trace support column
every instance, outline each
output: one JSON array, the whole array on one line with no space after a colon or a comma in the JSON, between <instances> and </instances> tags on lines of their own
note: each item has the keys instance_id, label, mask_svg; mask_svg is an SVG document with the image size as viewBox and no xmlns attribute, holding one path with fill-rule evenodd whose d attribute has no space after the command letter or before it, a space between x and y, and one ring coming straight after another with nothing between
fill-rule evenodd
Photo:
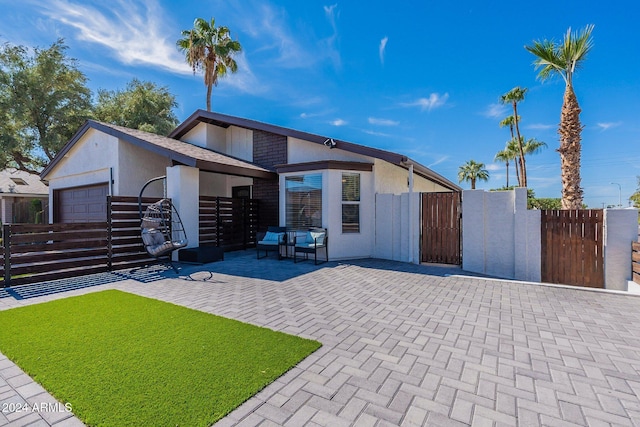
<instances>
[{"instance_id":1,"label":"support column","mask_svg":"<svg viewBox=\"0 0 640 427\"><path fill-rule=\"evenodd\" d=\"M632 280L631 267L631 243L637 241L638 225L638 209L606 209L604 212L604 262L605 284L606 289L620 290L624 291L628 290L628 281Z\"/></svg>"},{"instance_id":2,"label":"support column","mask_svg":"<svg viewBox=\"0 0 640 427\"><path fill-rule=\"evenodd\" d=\"M183 223L188 242L187 247L199 247L199 169L187 166L179 166L167 167L166 179L167 191L167 197L171 198L173 204L178 212ZM177 253L174 252L173 257L177 261Z\"/></svg>"}]
</instances>

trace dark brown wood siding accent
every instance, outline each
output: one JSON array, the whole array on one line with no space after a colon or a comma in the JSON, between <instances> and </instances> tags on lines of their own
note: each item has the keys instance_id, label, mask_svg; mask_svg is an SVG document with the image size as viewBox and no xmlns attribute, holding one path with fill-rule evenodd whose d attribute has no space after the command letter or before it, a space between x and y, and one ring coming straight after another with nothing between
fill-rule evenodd
<instances>
[{"instance_id":1,"label":"dark brown wood siding accent","mask_svg":"<svg viewBox=\"0 0 640 427\"><path fill-rule=\"evenodd\" d=\"M268 169L273 169L275 165L284 164L287 162L287 137L264 131L253 130L253 162L256 164ZM279 225L279 183L278 179L270 180L255 179L253 186L253 198L259 200L259 222L258 229L265 230L270 226L275 226Z\"/></svg>"}]
</instances>

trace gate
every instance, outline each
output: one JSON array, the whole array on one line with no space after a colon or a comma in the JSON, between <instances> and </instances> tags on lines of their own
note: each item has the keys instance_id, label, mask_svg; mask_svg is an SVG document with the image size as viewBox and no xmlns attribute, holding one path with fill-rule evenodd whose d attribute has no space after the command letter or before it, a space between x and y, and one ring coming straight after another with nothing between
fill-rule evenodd
<instances>
[{"instance_id":1,"label":"gate","mask_svg":"<svg viewBox=\"0 0 640 427\"><path fill-rule=\"evenodd\" d=\"M542 281L562 284L600 288L604 287L603 227L603 226L604 210L541 210L541 271Z\"/></svg>"},{"instance_id":2,"label":"gate","mask_svg":"<svg viewBox=\"0 0 640 427\"><path fill-rule=\"evenodd\" d=\"M421 262L453 264L461 265L461 192L440 192L438 193L422 193L422 221Z\"/></svg>"}]
</instances>

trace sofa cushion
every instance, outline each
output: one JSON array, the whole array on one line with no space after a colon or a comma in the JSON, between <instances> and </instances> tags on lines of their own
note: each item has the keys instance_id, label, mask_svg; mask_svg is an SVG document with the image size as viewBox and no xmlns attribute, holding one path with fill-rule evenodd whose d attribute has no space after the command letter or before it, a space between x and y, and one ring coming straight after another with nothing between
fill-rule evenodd
<instances>
[{"instance_id":1,"label":"sofa cushion","mask_svg":"<svg viewBox=\"0 0 640 427\"><path fill-rule=\"evenodd\" d=\"M320 246L324 245L325 233L323 232L317 232L309 231L308 233L307 231L306 243L312 244L316 244Z\"/></svg>"}]
</instances>

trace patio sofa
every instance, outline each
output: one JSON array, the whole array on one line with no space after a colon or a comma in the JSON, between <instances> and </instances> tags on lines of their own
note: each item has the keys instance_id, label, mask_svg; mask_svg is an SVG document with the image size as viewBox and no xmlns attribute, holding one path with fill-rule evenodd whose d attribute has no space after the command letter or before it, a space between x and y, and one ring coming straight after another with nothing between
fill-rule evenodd
<instances>
[{"instance_id":1,"label":"patio sofa","mask_svg":"<svg viewBox=\"0 0 640 427\"><path fill-rule=\"evenodd\" d=\"M280 250L281 246L286 244L286 227L280 227L270 226L266 233L260 231L257 235L257 241L256 245L257 255L257 259L267 257L269 252L272 251L277 252L279 261L282 258ZM261 257L261 251L265 251L265 255Z\"/></svg>"},{"instance_id":2,"label":"patio sofa","mask_svg":"<svg viewBox=\"0 0 640 427\"><path fill-rule=\"evenodd\" d=\"M327 230L322 228L310 228L305 236L298 237L294 245L294 264L298 261L297 253L304 253L305 255L304 259L308 259L308 255L312 253L314 254L314 264L318 265L318 260L317 256L319 251L324 249L325 257L324 263L328 261L328 239Z\"/></svg>"}]
</instances>

